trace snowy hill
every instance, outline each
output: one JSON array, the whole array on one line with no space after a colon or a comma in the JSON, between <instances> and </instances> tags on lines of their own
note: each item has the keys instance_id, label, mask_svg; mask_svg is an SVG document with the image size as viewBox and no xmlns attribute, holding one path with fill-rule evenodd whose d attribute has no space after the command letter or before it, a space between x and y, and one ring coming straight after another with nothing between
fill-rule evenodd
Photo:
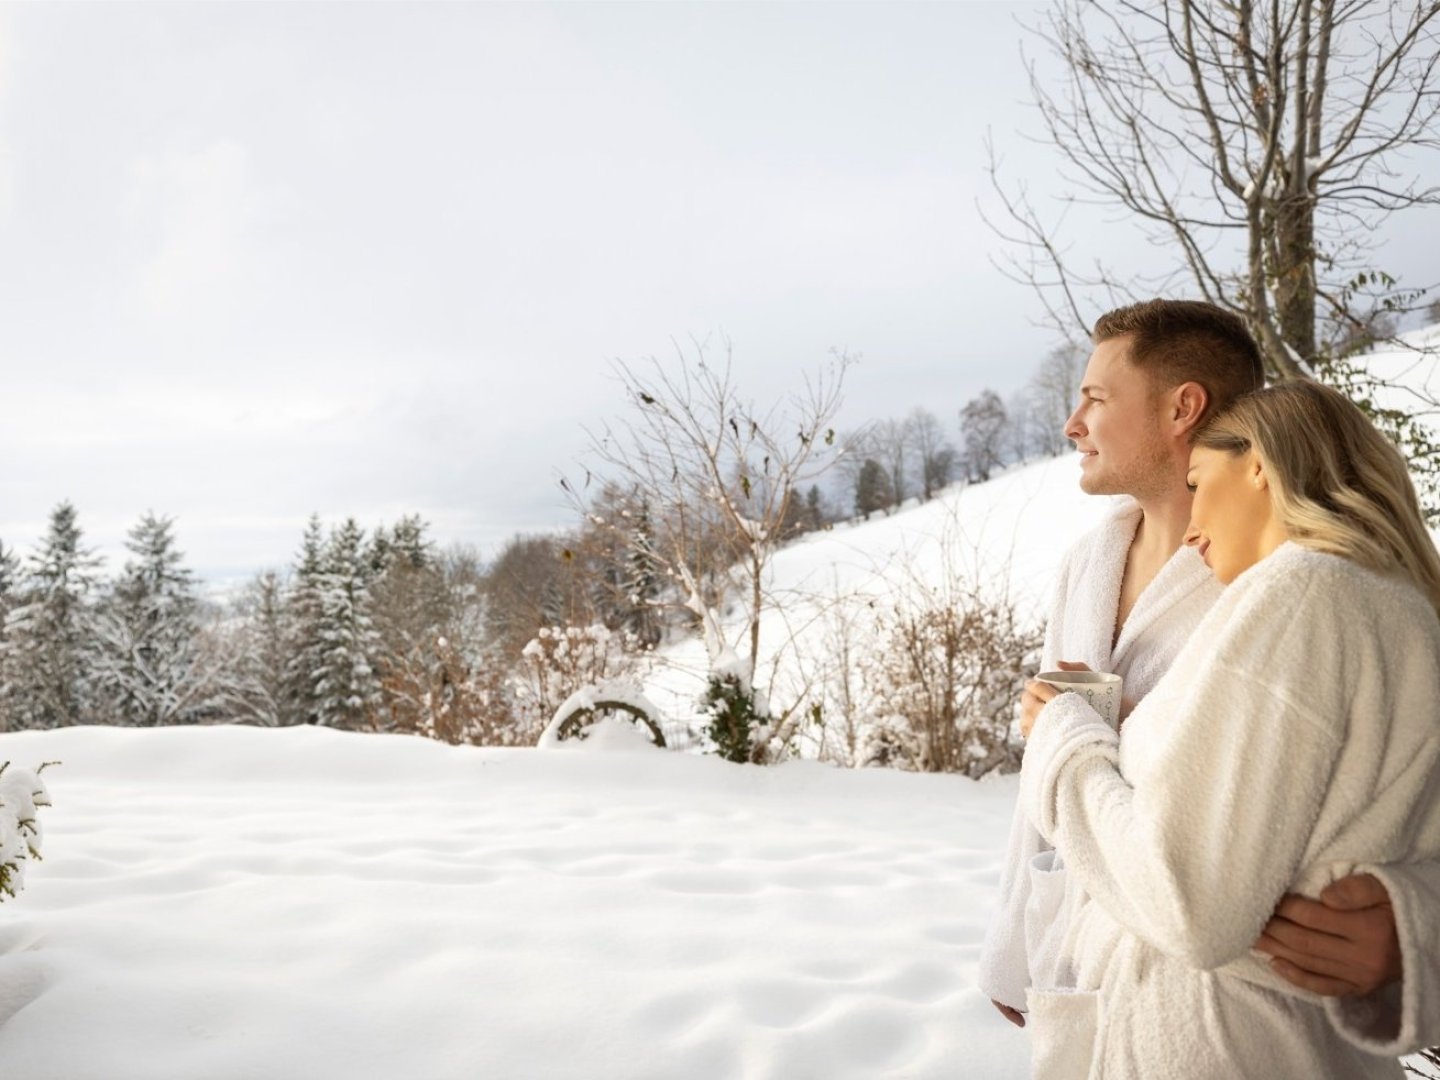
<instances>
[{"instance_id":1,"label":"snowy hill","mask_svg":"<svg viewBox=\"0 0 1440 1080\"><path fill-rule=\"evenodd\" d=\"M1070 543L1101 520L1112 500L1085 496L1078 487L1079 471L1073 454L1010 470L986 483L948 488L927 504L907 506L899 512L807 535L776 553L767 585L768 605L763 616L757 685L768 690L774 705L782 709L803 695L805 686L814 684L816 664L833 652L836 624L863 622L867 608L925 587L940 588L947 579L981 583L989 593L1010 593L1023 613L1040 622L1055 568ZM695 704L703 690L707 658L701 641L693 640L666 649L660 669L647 681L646 693L667 715L700 724ZM738 612L728 626L736 644L744 635Z\"/></svg>"}]
</instances>

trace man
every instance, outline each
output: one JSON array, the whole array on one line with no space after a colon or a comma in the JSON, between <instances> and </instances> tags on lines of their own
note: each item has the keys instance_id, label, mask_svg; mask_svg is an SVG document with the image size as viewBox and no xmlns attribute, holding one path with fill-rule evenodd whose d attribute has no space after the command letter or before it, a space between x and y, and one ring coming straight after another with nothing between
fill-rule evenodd
<instances>
[{"instance_id":1,"label":"man","mask_svg":"<svg viewBox=\"0 0 1440 1080\"><path fill-rule=\"evenodd\" d=\"M1078 663L1123 675L1128 701L1138 700L1157 683L1221 590L1197 554L1183 545L1190 514L1190 495L1185 485L1191 434L1215 411L1264 382L1259 350L1238 316L1199 302L1154 300L1112 311L1097 321L1079 404L1065 427L1081 454L1082 488L1086 493L1130 496L1101 527L1079 541L1063 562L1042 658L1043 669ZM1285 897L1255 947L1270 955L1276 972L1299 987L1336 999L1337 1027L1374 1053L1402 1054L1418 1043L1440 1042L1440 864L1389 868L1336 880L1317 901L1295 896ZM979 986L1011 1022L1024 1026L1025 989L1036 978L1052 977L1063 962L1063 921L1045 906L1064 867L1017 809L997 908L981 956ZM1402 970L1402 955L1432 957L1425 970ZM1039 703L1027 695L1023 708L1038 712Z\"/></svg>"}]
</instances>

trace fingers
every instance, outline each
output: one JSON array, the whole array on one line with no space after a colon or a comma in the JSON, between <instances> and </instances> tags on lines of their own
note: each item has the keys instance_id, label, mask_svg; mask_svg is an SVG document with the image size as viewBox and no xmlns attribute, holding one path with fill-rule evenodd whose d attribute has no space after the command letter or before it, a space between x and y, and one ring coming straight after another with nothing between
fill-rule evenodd
<instances>
[{"instance_id":1,"label":"fingers","mask_svg":"<svg viewBox=\"0 0 1440 1080\"><path fill-rule=\"evenodd\" d=\"M1306 936L1309 932L1300 930L1279 920L1272 920L1254 947L1272 958L1285 961L1289 965L1310 975L1355 985L1353 955L1336 955L1335 951L1322 948L1317 951Z\"/></svg>"},{"instance_id":2,"label":"fingers","mask_svg":"<svg viewBox=\"0 0 1440 1080\"><path fill-rule=\"evenodd\" d=\"M1017 1010L992 999L992 1002L1004 1017L1016 1026L1023 1028L1026 1022L1024 1014Z\"/></svg>"},{"instance_id":3,"label":"fingers","mask_svg":"<svg viewBox=\"0 0 1440 1080\"><path fill-rule=\"evenodd\" d=\"M1029 738L1041 710L1051 700L1058 696L1060 692L1051 684L1034 679L1027 681L1021 700L1020 730L1023 738Z\"/></svg>"},{"instance_id":4,"label":"fingers","mask_svg":"<svg viewBox=\"0 0 1440 1080\"><path fill-rule=\"evenodd\" d=\"M1347 996L1359 992L1359 988L1341 980L1313 974L1277 956L1271 962L1272 970L1287 981L1296 986L1327 997Z\"/></svg>"},{"instance_id":5,"label":"fingers","mask_svg":"<svg viewBox=\"0 0 1440 1080\"><path fill-rule=\"evenodd\" d=\"M1298 928L1326 935L1345 936L1344 932L1349 923L1344 914L1320 902L1296 895L1291 894L1284 897L1276 908L1275 916L1292 924Z\"/></svg>"},{"instance_id":6,"label":"fingers","mask_svg":"<svg viewBox=\"0 0 1440 1080\"><path fill-rule=\"evenodd\" d=\"M1320 894L1320 901L1330 909L1351 911L1390 903L1389 893L1379 879L1369 874L1358 874L1339 879L1326 887Z\"/></svg>"},{"instance_id":7,"label":"fingers","mask_svg":"<svg viewBox=\"0 0 1440 1080\"><path fill-rule=\"evenodd\" d=\"M1026 682L1025 693L1034 696L1043 704L1060 695L1060 691L1056 687L1049 683L1033 679Z\"/></svg>"},{"instance_id":8,"label":"fingers","mask_svg":"<svg viewBox=\"0 0 1440 1080\"><path fill-rule=\"evenodd\" d=\"M1044 703L1027 689L1022 695L1021 705L1020 728L1022 736L1028 739Z\"/></svg>"},{"instance_id":9,"label":"fingers","mask_svg":"<svg viewBox=\"0 0 1440 1080\"><path fill-rule=\"evenodd\" d=\"M1403 961L1390 905L1378 905L1355 911L1337 911L1305 898L1290 896L1283 899L1255 947L1259 950L1282 959L1312 975L1337 980L1357 989L1348 992L1368 993L1403 976Z\"/></svg>"},{"instance_id":10,"label":"fingers","mask_svg":"<svg viewBox=\"0 0 1440 1080\"><path fill-rule=\"evenodd\" d=\"M1087 671L1091 670L1088 665L1082 662L1061 661L1057 661L1058 669L1068 671Z\"/></svg>"}]
</instances>

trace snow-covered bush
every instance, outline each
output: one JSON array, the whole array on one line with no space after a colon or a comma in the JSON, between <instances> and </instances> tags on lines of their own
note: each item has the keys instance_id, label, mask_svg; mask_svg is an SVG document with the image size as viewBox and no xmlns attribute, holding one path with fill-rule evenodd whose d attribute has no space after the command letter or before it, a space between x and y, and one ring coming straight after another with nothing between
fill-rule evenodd
<instances>
[{"instance_id":1,"label":"snow-covered bush","mask_svg":"<svg viewBox=\"0 0 1440 1080\"><path fill-rule=\"evenodd\" d=\"M9 762L0 763L0 900L16 897L23 887L26 867L29 861L41 859L42 830L38 818L38 808L51 805L47 790L39 775L46 766L34 770L12 767Z\"/></svg>"},{"instance_id":2,"label":"snow-covered bush","mask_svg":"<svg viewBox=\"0 0 1440 1080\"><path fill-rule=\"evenodd\" d=\"M961 772L976 778L995 770L1012 771L1019 766L1021 747L1012 737L1014 708L1043 639L1039 626L1021 619L1008 598L986 596L977 586L964 589L932 588L878 612L875 646L862 660L862 677L870 693L868 704L871 717L857 748L858 764L886 765L922 771Z\"/></svg>"},{"instance_id":3,"label":"snow-covered bush","mask_svg":"<svg viewBox=\"0 0 1440 1080\"><path fill-rule=\"evenodd\" d=\"M639 685L628 679L622 678L580 688L559 706L536 745L543 749L553 749L567 739L586 740L592 729L610 731L617 725L631 724L642 730L655 746L665 748L666 742L661 727L661 715L658 707L645 696Z\"/></svg>"},{"instance_id":4,"label":"snow-covered bush","mask_svg":"<svg viewBox=\"0 0 1440 1080\"><path fill-rule=\"evenodd\" d=\"M714 744L716 753L727 760L739 763L751 761L756 748L757 738L766 726L767 717L757 706L754 690L743 682L739 675L733 673L711 673L701 705L708 719L703 728L704 735Z\"/></svg>"},{"instance_id":5,"label":"snow-covered bush","mask_svg":"<svg viewBox=\"0 0 1440 1080\"><path fill-rule=\"evenodd\" d=\"M634 633L611 631L599 623L587 626L544 627L522 650L521 659L511 675L514 717L520 740L532 745L553 719L559 707L583 688L603 684L633 673L651 651Z\"/></svg>"}]
</instances>

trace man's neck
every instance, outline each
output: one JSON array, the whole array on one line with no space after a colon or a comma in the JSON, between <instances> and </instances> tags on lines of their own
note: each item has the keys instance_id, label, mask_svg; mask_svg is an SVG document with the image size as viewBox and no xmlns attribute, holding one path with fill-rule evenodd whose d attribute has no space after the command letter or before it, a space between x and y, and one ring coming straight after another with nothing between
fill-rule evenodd
<instances>
[{"instance_id":1,"label":"man's neck","mask_svg":"<svg viewBox=\"0 0 1440 1080\"><path fill-rule=\"evenodd\" d=\"M1132 543L1132 551L1147 561L1165 562L1183 545L1191 514L1192 495L1182 486L1177 485L1177 489L1162 496L1138 499L1143 514Z\"/></svg>"}]
</instances>

